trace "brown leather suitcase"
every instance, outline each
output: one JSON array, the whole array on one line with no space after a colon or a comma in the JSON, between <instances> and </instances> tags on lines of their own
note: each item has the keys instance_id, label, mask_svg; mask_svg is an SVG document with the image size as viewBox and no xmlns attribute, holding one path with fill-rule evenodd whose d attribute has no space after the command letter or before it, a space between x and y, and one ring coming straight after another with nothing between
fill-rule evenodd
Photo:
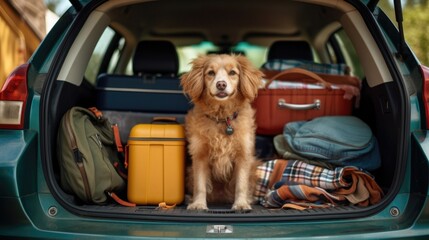
<instances>
[{"instance_id":1,"label":"brown leather suitcase","mask_svg":"<svg viewBox=\"0 0 429 240\"><path fill-rule=\"evenodd\" d=\"M344 75L318 74L299 68L294 68L281 71L265 71L265 76L268 80L263 88L258 91L258 96L252 104L256 111L257 134L264 135L274 135L281 134L286 123L294 121L309 120L317 117L331 115L351 115L355 99L345 99L345 93L344 86L350 87L359 92L360 86L360 82L358 78L351 76ZM303 87L285 87L274 89L269 87L275 80L296 83L303 83ZM314 88L308 87L307 83L313 83Z\"/></svg>"}]
</instances>

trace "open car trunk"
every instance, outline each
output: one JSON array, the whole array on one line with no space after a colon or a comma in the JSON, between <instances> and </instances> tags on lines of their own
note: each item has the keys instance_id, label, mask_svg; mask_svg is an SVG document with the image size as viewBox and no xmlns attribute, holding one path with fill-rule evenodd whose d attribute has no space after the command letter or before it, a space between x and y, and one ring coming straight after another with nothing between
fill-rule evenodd
<instances>
[{"instance_id":1,"label":"open car trunk","mask_svg":"<svg viewBox=\"0 0 429 240\"><path fill-rule=\"evenodd\" d=\"M405 170L408 143L403 142L404 134L408 134L409 119L405 119L406 105L406 91L398 75L386 45L376 39L382 37L381 33L377 30L372 16L361 3L336 1L301 2L297 1L253 1L233 2L225 1L201 2L183 1L167 1L133 3L136 1L108 2L101 4L97 1L87 5L80 13L79 19L92 19L83 24L80 33L72 32L63 46L70 51L60 56L52 69L50 82L44 91L42 131L41 139L47 151L43 157L48 184L57 200L68 210L79 215L112 218L160 220L164 221L227 222L279 221L351 218L368 216L382 210L393 200L399 190ZM369 126L377 140L381 159L381 167L370 172L385 194L379 203L365 207L350 205L319 209L296 210L275 208L267 208L259 204L253 205L252 210L238 211L231 210L231 205L210 205L207 211L186 211L186 202L168 210L161 209L156 206L125 207L113 202L104 205L82 204L74 195L67 193L60 187L59 170L56 147L58 126L64 113L73 106L91 107L96 106L105 111L115 110L126 114L130 111L103 108L98 105L97 97L103 91L96 87L95 79L90 78L84 73L93 65L87 65L91 57L91 51L80 51L79 48L92 49L96 46L102 33L108 25L123 37L126 43L114 74L124 74L129 59L133 52L132 48L139 39L168 39L173 41L176 46L186 46L198 43L206 38L223 46L218 51L223 53L228 42L231 45L243 41L256 45L268 47L273 42L280 39L305 40L313 44L313 50L318 53L318 61L327 62L331 60L325 47L331 37L340 31L346 35L352 45L345 49L354 49L356 55L352 66L349 53L342 53L344 63L350 64L353 72L361 81L359 107L354 109L352 114L362 120ZM262 156L265 160L279 158L271 154L274 146L270 143L272 136L259 136L270 142L256 151L269 153ZM205 16L203 8L209 8L215 13L222 13L222 21L214 16ZM152 116L159 113L142 111L137 113ZM170 114L183 118L184 113L171 112ZM212 25L215 30L211 32L205 29ZM84 21L75 21L74 24L82 24ZM101 67L97 75L103 73ZM264 52L259 58L266 57ZM151 27L154 21L158 24Z\"/></svg>"}]
</instances>

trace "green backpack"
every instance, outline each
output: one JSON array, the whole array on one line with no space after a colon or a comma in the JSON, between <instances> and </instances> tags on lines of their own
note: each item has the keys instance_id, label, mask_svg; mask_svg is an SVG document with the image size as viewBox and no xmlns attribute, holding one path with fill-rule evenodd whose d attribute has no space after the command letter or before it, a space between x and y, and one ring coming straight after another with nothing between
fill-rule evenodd
<instances>
[{"instance_id":1,"label":"green backpack","mask_svg":"<svg viewBox=\"0 0 429 240\"><path fill-rule=\"evenodd\" d=\"M60 184L64 191L75 195L85 203L92 203L101 204L106 202L108 194L112 192L120 192L124 190L126 186L124 177L119 170L124 162L120 160L119 154L122 150L122 146L117 129L117 125L113 125L95 108L88 109L80 107L73 107L66 112L61 121L58 134L57 148L60 171Z\"/></svg>"}]
</instances>

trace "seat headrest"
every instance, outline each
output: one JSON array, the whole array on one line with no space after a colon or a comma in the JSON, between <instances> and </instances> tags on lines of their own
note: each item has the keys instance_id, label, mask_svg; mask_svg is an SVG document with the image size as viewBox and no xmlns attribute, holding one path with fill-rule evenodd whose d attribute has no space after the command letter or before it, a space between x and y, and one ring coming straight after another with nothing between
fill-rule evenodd
<instances>
[{"instance_id":1,"label":"seat headrest","mask_svg":"<svg viewBox=\"0 0 429 240\"><path fill-rule=\"evenodd\" d=\"M178 57L175 46L171 42L167 41L146 40L139 42L134 54L133 63L133 71L135 75L148 74L177 75L178 71Z\"/></svg>"},{"instance_id":2,"label":"seat headrest","mask_svg":"<svg viewBox=\"0 0 429 240\"><path fill-rule=\"evenodd\" d=\"M308 42L304 41L276 41L270 46L268 54L268 60L279 59L307 60L314 61L313 56L311 48Z\"/></svg>"}]
</instances>

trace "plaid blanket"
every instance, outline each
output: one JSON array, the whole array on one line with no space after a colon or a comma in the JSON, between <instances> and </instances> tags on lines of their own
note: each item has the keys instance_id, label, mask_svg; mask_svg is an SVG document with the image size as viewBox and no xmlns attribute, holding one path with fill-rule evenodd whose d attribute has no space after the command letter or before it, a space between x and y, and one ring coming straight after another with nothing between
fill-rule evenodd
<instances>
[{"instance_id":1,"label":"plaid blanket","mask_svg":"<svg viewBox=\"0 0 429 240\"><path fill-rule=\"evenodd\" d=\"M297 160L272 160L265 163L258 167L257 171L258 177L257 187L254 194L256 200L266 207L276 208L280 207L287 208L301 209L323 207L330 207L338 205L350 205L367 206L378 203L384 194L381 189L370 174L362 171L355 167L338 167L332 170L310 164Z\"/></svg>"},{"instance_id":2,"label":"plaid blanket","mask_svg":"<svg viewBox=\"0 0 429 240\"><path fill-rule=\"evenodd\" d=\"M327 74L350 75L350 68L345 64L332 64L316 63L312 61L300 60L278 59L273 59L263 64L261 68L269 70L276 70L280 71L291 68L297 67L301 68L317 73Z\"/></svg>"},{"instance_id":3,"label":"plaid blanket","mask_svg":"<svg viewBox=\"0 0 429 240\"><path fill-rule=\"evenodd\" d=\"M350 68L348 65L342 63L338 64L332 64L318 63L311 61L301 60L279 59L272 59L262 65L261 69L266 70L282 71L287 69L294 68L301 68L316 73L328 74L343 75L351 75ZM270 89L319 89L324 88L323 86L316 84L301 83L282 81L275 80L267 87ZM352 100L356 96L355 107L357 108L359 107L360 97L360 87L344 84L334 84L331 86L335 89L341 89L345 92L344 95L344 99ZM263 79L262 83L260 88L265 88L267 80Z\"/></svg>"}]
</instances>

